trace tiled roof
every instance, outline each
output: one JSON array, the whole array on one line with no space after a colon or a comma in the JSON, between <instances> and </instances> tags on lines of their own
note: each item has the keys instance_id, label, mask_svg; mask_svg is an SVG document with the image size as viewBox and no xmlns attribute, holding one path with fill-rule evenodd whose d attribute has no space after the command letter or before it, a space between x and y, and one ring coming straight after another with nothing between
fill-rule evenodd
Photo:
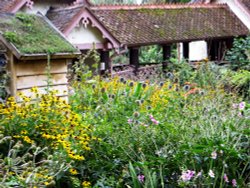
<instances>
[{"instance_id":1,"label":"tiled roof","mask_svg":"<svg viewBox=\"0 0 250 188\"><path fill-rule=\"evenodd\" d=\"M122 44L130 46L172 42L189 41L203 39L229 37L249 34L248 30L234 14L229 9L226 5L218 5L212 4L208 5L202 4L164 4L160 5L111 5L93 6L89 9L108 31ZM56 27L63 31L72 20L86 7L82 6L68 8L50 11L48 17Z\"/></svg>"},{"instance_id":2,"label":"tiled roof","mask_svg":"<svg viewBox=\"0 0 250 188\"><path fill-rule=\"evenodd\" d=\"M242 3L248 10L250 13L250 0L241 0Z\"/></svg>"},{"instance_id":3,"label":"tiled roof","mask_svg":"<svg viewBox=\"0 0 250 188\"><path fill-rule=\"evenodd\" d=\"M85 7L83 6L77 6L73 7L61 9L57 9L53 10L54 9L49 10L46 16L47 16L52 23L61 31L63 32L67 27L75 16Z\"/></svg>"},{"instance_id":4,"label":"tiled roof","mask_svg":"<svg viewBox=\"0 0 250 188\"><path fill-rule=\"evenodd\" d=\"M0 3L0 13L10 12L9 11L9 9L19 0L1 0Z\"/></svg>"},{"instance_id":5,"label":"tiled roof","mask_svg":"<svg viewBox=\"0 0 250 188\"><path fill-rule=\"evenodd\" d=\"M215 38L228 37L242 35L246 35L249 31L234 14L230 11L226 5L181 5L162 5L160 6L154 6L142 8L124 8L126 9L108 7L104 8L97 7L92 10L96 16L102 23L122 44L131 45L141 44L160 43L179 41L189 41L193 40Z\"/></svg>"}]
</instances>

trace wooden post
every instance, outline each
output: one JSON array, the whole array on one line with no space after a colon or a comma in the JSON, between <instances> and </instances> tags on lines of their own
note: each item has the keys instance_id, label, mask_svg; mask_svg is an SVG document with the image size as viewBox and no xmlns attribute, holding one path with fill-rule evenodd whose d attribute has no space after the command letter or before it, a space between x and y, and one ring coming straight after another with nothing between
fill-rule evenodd
<instances>
[{"instance_id":1,"label":"wooden post","mask_svg":"<svg viewBox=\"0 0 250 188\"><path fill-rule=\"evenodd\" d=\"M183 45L183 54L184 60L185 58L188 62L189 60L189 42L184 42Z\"/></svg>"},{"instance_id":2,"label":"wooden post","mask_svg":"<svg viewBox=\"0 0 250 188\"><path fill-rule=\"evenodd\" d=\"M106 72L111 73L111 68L109 55L109 51L107 50L101 50L100 55L100 60L101 62L100 67L100 71L101 75L104 75Z\"/></svg>"},{"instance_id":3,"label":"wooden post","mask_svg":"<svg viewBox=\"0 0 250 188\"><path fill-rule=\"evenodd\" d=\"M163 61L162 66L164 73L165 71L165 70L167 67L170 60L171 54L171 44L166 44L162 46L163 50Z\"/></svg>"},{"instance_id":4,"label":"wooden post","mask_svg":"<svg viewBox=\"0 0 250 188\"><path fill-rule=\"evenodd\" d=\"M130 51L129 53L130 61L130 65L134 65L135 67L135 73L137 73L139 66L139 48L130 48L129 51Z\"/></svg>"}]
</instances>

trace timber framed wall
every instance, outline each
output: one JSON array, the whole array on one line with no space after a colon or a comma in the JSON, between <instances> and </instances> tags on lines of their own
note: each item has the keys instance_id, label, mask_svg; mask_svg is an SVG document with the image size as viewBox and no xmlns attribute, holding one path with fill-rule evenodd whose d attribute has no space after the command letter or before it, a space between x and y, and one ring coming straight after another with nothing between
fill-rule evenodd
<instances>
[{"instance_id":1,"label":"timber framed wall","mask_svg":"<svg viewBox=\"0 0 250 188\"><path fill-rule=\"evenodd\" d=\"M10 85L11 95L17 98L18 93L22 92L26 96L31 97L32 95L30 88L37 87L40 94L45 93L49 87L50 90L58 90L57 96L67 100L68 92L68 77L67 79L68 71L68 62L71 60L65 59L51 59L49 65L50 63L50 69L48 72L48 64L47 60L28 60L24 61L16 59L9 51L8 56L8 69L10 73L11 77L11 81ZM50 81L50 85L48 88L48 81ZM50 80L48 76L50 71Z\"/></svg>"}]
</instances>

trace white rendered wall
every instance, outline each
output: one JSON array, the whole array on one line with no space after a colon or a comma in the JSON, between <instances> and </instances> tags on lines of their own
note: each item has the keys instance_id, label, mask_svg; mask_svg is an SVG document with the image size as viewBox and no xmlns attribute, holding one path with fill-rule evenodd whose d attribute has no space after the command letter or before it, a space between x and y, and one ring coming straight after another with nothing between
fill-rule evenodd
<instances>
[{"instance_id":1,"label":"white rendered wall","mask_svg":"<svg viewBox=\"0 0 250 188\"><path fill-rule=\"evenodd\" d=\"M208 58L207 47L207 42L205 41L197 41L193 42L190 42L189 45L189 61L197 61L202 60Z\"/></svg>"},{"instance_id":2,"label":"white rendered wall","mask_svg":"<svg viewBox=\"0 0 250 188\"><path fill-rule=\"evenodd\" d=\"M82 24L80 27L75 27L70 33L67 37L68 41L75 45L80 44L85 44L100 43L104 43L105 41L106 40L102 38L102 34L101 33L98 29L91 27L89 25L85 28Z\"/></svg>"}]
</instances>

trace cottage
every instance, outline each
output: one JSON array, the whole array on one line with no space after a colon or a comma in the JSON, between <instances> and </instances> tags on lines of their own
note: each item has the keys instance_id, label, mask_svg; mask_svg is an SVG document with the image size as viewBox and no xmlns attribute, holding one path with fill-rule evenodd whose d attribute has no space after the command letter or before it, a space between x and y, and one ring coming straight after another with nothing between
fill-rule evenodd
<instances>
[{"instance_id":1,"label":"cottage","mask_svg":"<svg viewBox=\"0 0 250 188\"><path fill-rule=\"evenodd\" d=\"M67 64L73 60L79 53L77 49L67 41L61 33L57 31L45 17L38 15L30 15L23 13L19 13L15 15L7 14L0 14L0 41L2 48L1 52L3 57L5 57L7 64L7 68L10 73L11 80L10 83L10 87L11 95L17 96L18 92L22 92L30 96L30 89L36 86L42 93L48 86L52 89L60 91L58 96L63 97L67 97L68 86L67 73ZM48 74L50 74L50 78L48 81ZM50 70L48 71L48 66Z\"/></svg>"}]
</instances>

